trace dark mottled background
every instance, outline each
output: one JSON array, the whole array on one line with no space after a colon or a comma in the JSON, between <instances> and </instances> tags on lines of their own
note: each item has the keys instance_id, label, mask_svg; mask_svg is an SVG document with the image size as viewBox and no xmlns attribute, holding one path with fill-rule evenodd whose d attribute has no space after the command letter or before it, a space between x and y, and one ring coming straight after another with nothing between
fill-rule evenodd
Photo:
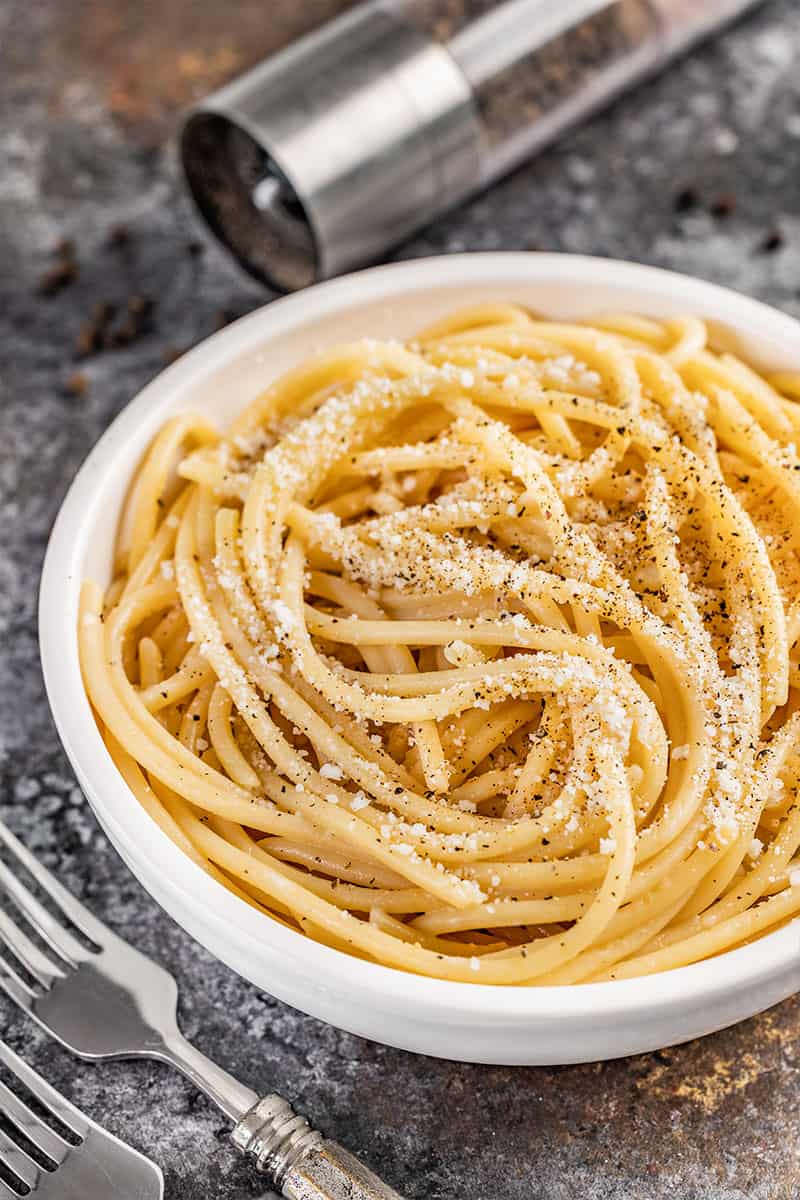
<instances>
[{"instance_id":1,"label":"dark mottled background","mask_svg":"<svg viewBox=\"0 0 800 1200\"><path fill-rule=\"evenodd\" d=\"M3 814L63 880L123 934L173 968L182 986L182 1023L188 1035L257 1088L281 1087L330 1132L364 1155L413 1200L581 1200L585 1197L780 1200L800 1195L800 1134L798 1111L800 1004L792 1000L733 1030L693 1044L621 1062L560 1069L497 1069L426 1060L340 1034L260 994L212 960L155 907L110 849L77 790L48 716L37 660L35 604L40 563L57 505L83 456L114 415L169 358L269 297L236 271L198 226L183 191L171 139L183 104L345 5L335 0L159 0L0 0L0 750ZM774 0L727 34L402 250L402 256L497 248L581 251L658 263L728 284L800 315L800 8L795 0ZM154 1065L81 1066L1 1005L7 1036L85 1108L163 1164L172 1200L256 1196L259 1183L226 1147L222 1120L185 1082Z\"/></svg>"}]
</instances>

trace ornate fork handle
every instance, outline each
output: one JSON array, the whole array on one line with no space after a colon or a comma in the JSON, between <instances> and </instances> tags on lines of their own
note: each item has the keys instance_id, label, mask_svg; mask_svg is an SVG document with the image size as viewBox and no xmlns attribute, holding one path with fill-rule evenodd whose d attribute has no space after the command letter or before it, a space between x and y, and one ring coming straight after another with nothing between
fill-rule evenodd
<instances>
[{"instance_id":1,"label":"ornate fork handle","mask_svg":"<svg viewBox=\"0 0 800 1200\"><path fill-rule=\"evenodd\" d=\"M287 1200L400 1200L404 1199L336 1142L326 1138L302 1116L297 1114L287 1100L276 1094L270 1094L261 1099L197 1049L178 1030L166 1037L150 1056L169 1062L189 1078L235 1122L230 1138L235 1147L263 1172Z\"/></svg>"},{"instance_id":2,"label":"ornate fork handle","mask_svg":"<svg viewBox=\"0 0 800 1200\"><path fill-rule=\"evenodd\" d=\"M255 1160L258 1169L267 1173L288 1200L403 1200L398 1194L336 1142L323 1137L281 1097L273 1094L263 1098L236 1124L231 1136L234 1145Z\"/></svg>"}]
</instances>

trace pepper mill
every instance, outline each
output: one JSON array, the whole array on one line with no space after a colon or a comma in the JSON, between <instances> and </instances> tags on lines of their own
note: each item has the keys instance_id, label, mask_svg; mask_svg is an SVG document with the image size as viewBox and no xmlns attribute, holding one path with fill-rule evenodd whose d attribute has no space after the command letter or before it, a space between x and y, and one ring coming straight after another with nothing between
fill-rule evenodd
<instances>
[{"instance_id":1,"label":"pepper mill","mask_svg":"<svg viewBox=\"0 0 800 1200\"><path fill-rule=\"evenodd\" d=\"M292 290L370 262L441 213L498 179L573 125L760 0L491 0L370 0L310 34L208 97L188 115L181 141L183 166L195 201L212 229L253 276L282 290Z\"/></svg>"}]
</instances>

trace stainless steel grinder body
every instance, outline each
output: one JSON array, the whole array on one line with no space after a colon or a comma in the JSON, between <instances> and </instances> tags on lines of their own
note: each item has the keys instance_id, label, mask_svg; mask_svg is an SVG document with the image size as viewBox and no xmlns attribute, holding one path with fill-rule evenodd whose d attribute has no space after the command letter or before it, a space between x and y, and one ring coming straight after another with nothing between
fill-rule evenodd
<instances>
[{"instance_id":1,"label":"stainless steel grinder body","mask_svg":"<svg viewBox=\"0 0 800 1200\"><path fill-rule=\"evenodd\" d=\"M192 194L213 229L252 275L288 291L380 258L387 249L464 198L504 174L573 125L758 0L370 0L304 38L207 98L189 114L182 136L182 159Z\"/></svg>"}]
</instances>

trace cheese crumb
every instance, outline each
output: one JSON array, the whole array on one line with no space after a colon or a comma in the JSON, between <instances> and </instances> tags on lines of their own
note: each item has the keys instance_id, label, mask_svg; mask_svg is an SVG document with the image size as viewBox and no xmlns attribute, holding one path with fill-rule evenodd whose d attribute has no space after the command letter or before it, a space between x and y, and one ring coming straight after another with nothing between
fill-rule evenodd
<instances>
[{"instance_id":1,"label":"cheese crumb","mask_svg":"<svg viewBox=\"0 0 800 1200\"><path fill-rule=\"evenodd\" d=\"M324 763L319 767L319 772L322 777L329 780L338 781L342 779L344 775L342 768L338 764L332 763Z\"/></svg>"}]
</instances>

